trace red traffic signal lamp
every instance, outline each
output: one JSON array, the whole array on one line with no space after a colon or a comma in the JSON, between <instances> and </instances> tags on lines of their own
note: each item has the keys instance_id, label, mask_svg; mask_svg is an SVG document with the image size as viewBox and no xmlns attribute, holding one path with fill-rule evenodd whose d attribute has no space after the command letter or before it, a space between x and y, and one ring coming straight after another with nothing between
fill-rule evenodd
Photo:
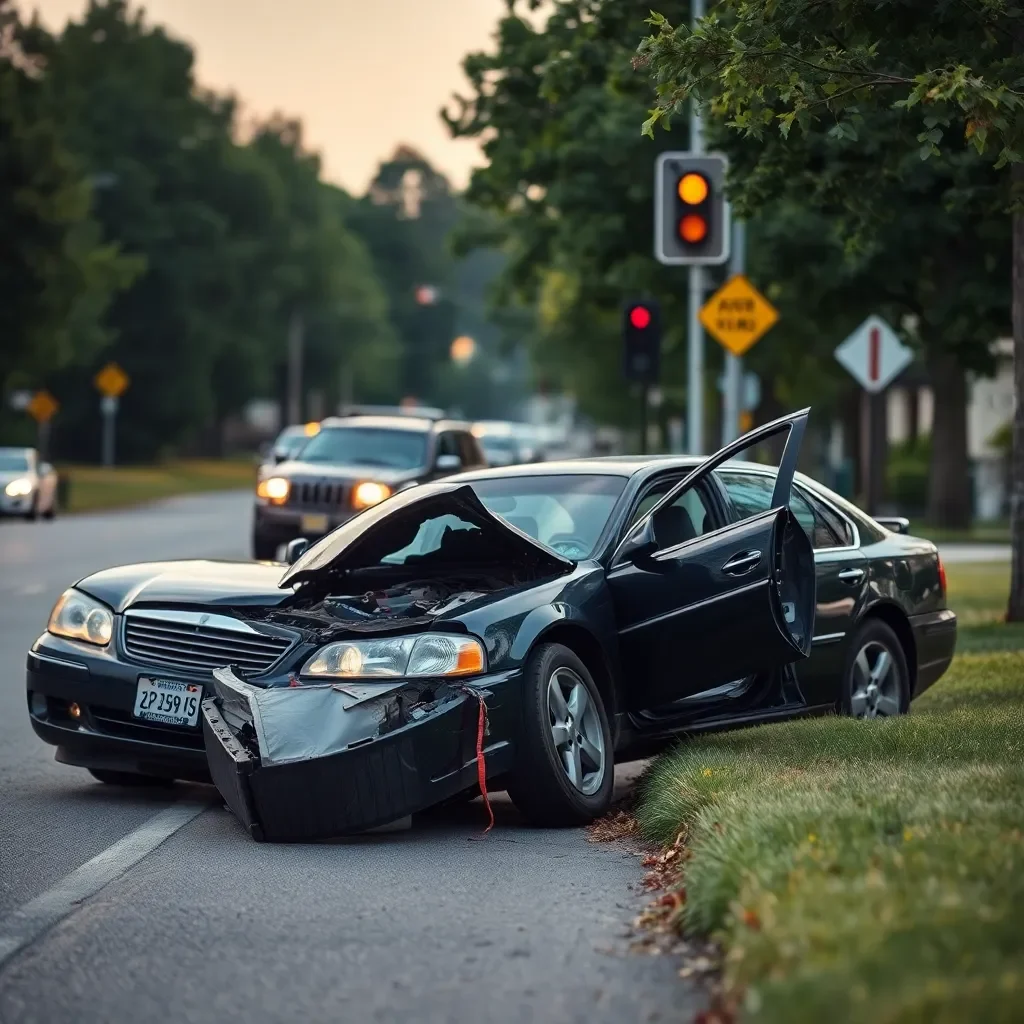
<instances>
[{"instance_id":1,"label":"red traffic signal lamp","mask_svg":"<svg viewBox=\"0 0 1024 1024\"><path fill-rule=\"evenodd\" d=\"M714 265L724 263L729 258L731 228L728 204L725 200L724 189L727 164L723 155L682 153L662 153L657 159L655 190L655 256L664 264Z\"/></svg>"},{"instance_id":2,"label":"red traffic signal lamp","mask_svg":"<svg viewBox=\"0 0 1024 1024\"><path fill-rule=\"evenodd\" d=\"M656 302L645 300L627 302L623 311L624 375L627 379L649 384L657 383L660 366L661 328L660 308Z\"/></svg>"}]
</instances>

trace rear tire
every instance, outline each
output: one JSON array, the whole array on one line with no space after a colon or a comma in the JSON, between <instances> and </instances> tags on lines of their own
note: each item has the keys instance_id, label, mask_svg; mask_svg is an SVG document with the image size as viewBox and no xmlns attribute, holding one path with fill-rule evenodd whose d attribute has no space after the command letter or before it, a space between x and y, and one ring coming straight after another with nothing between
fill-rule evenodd
<instances>
[{"instance_id":1,"label":"rear tire","mask_svg":"<svg viewBox=\"0 0 1024 1024\"><path fill-rule=\"evenodd\" d=\"M890 626L879 619L869 618L855 633L849 649L843 675L839 709L844 714L859 718L889 717L907 712L910 701L910 676L905 652L899 638Z\"/></svg>"},{"instance_id":2,"label":"rear tire","mask_svg":"<svg viewBox=\"0 0 1024 1024\"><path fill-rule=\"evenodd\" d=\"M49 521L51 521L56 518L57 512L57 501L55 496L51 499L51 504L43 514L43 518Z\"/></svg>"},{"instance_id":3,"label":"rear tire","mask_svg":"<svg viewBox=\"0 0 1024 1024\"><path fill-rule=\"evenodd\" d=\"M146 775L132 772L100 769L88 769L89 773L98 781L108 785L137 788L143 787L166 788L174 785L174 780L161 777Z\"/></svg>"},{"instance_id":4,"label":"rear tire","mask_svg":"<svg viewBox=\"0 0 1024 1024\"><path fill-rule=\"evenodd\" d=\"M608 811L614 784L614 757L610 724L600 693L588 669L572 650L560 644L542 644L532 652L524 670L523 697L523 719L515 766L508 779L507 789L510 799L530 824L545 827L584 826Z\"/></svg>"}]
</instances>

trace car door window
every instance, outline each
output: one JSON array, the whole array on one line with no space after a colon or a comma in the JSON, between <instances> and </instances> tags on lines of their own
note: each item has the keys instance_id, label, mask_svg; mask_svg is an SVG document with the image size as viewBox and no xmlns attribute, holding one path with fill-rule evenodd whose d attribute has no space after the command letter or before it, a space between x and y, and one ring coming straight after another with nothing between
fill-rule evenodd
<instances>
[{"instance_id":1,"label":"car door window","mask_svg":"<svg viewBox=\"0 0 1024 1024\"><path fill-rule=\"evenodd\" d=\"M739 521L767 510L770 506L775 482L774 477L763 473L745 473L727 469L717 471L718 478L727 492L734 509L735 521ZM841 546L843 542L840 536L798 486L793 487L790 503L791 511L811 541L813 547L818 550Z\"/></svg>"}]
</instances>

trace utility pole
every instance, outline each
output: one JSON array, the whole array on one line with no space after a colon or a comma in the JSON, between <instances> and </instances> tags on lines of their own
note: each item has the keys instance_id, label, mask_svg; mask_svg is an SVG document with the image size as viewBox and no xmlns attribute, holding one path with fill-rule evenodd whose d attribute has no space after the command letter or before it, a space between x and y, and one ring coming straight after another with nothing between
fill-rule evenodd
<instances>
[{"instance_id":1,"label":"utility pole","mask_svg":"<svg viewBox=\"0 0 1024 1024\"><path fill-rule=\"evenodd\" d=\"M704 296L703 285L704 271L701 265L690 265L689 270L688 307L688 377L687 410L688 415L687 448L691 454L703 454L703 427L704 405L703 399L704 363L704 346L703 329L699 318ZM690 122L690 152L700 154L704 152L703 127L699 106L695 99L691 99ZM692 21L694 28L705 13L705 0L692 0Z\"/></svg>"},{"instance_id":2,"label":"utility pole","mask_svg":"<svg viewBox=\"0 0 1024 1024\"><path fill-rule=\"evenodd\" d=\"M288 398L287 421L290 425L302 422L303 323L301 315L297 311L292 314L289 325L287 350L288 362L287 396Z\"/></svg>"},{"instance_id":3,"label":"utility pole","mask_svg":"<svg viewBox=\"0 0 1024 1024\"><path fill-rule=\"evenodd\" d=\"M740 436L740 416L743 411L743 384L742 357L726 353L722 431L722 442L723 446ZM732 251L729 270L729 278L745 272L745 225L737 219L733 224Z\"/></svg>"}]
</instances>

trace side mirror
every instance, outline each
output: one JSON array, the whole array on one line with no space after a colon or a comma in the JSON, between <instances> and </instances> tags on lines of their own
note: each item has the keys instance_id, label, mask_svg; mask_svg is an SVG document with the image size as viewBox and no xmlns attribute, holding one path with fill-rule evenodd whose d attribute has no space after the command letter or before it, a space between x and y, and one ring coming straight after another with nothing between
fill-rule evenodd
<instances>
[{"instance_id":1,"label":"side mirror","mask_svg":"<svg viewBox=\"0 0 1024 1024\"><path fill-rule=\"evenodd\" d=\"M284 560L286 564L293 565L305 552L309 546L309 539L302 537L291 540L286 547Z\"/></svg>"},{"instance_id":2,"label":"side mirror","mask_svg":"<svg viewBox=\"0 0 1024 1024\"><path fill-rule=\"evenodd\" d=\"M278 464L286 460L287 456L287 452L279 449L274 449L271 454L272 461L276 464Z\"/></svg>"},{"instance_id":3,"label":"side mirror","mask_svg":"<svg viewBox=\"0 0 1024 1024\"><path fill-rule=\"evenodd\" d=\"M439 472L443 472L447 473L459 471L462 467L462 460L458 455L448 454L443 454L438 456L435 462L435 469Z\"/></svg>"},{"instance_id":4,"label":"side mirror","mask_svg":"<svg viewBox=\"0 0 1024 1024\"><path fill-rule=\"evenodd\" d=\"M901 534L908 534L910 529L910 520L904 517L874 517L877 523L890 531Z\"/></svg>"},{"instance_id":5,"label":"side mirror","mask_svg":"<svg viewBox=\"0 0 1024 1024\"><path fill-rule=\"evenodd\" d=\"M653 517L648 517L626 536L619 548L612 563L625 560L637 564L646 560L657 550L658 546L656 539L653 521Z\"/></svg>"}]
</instances>

